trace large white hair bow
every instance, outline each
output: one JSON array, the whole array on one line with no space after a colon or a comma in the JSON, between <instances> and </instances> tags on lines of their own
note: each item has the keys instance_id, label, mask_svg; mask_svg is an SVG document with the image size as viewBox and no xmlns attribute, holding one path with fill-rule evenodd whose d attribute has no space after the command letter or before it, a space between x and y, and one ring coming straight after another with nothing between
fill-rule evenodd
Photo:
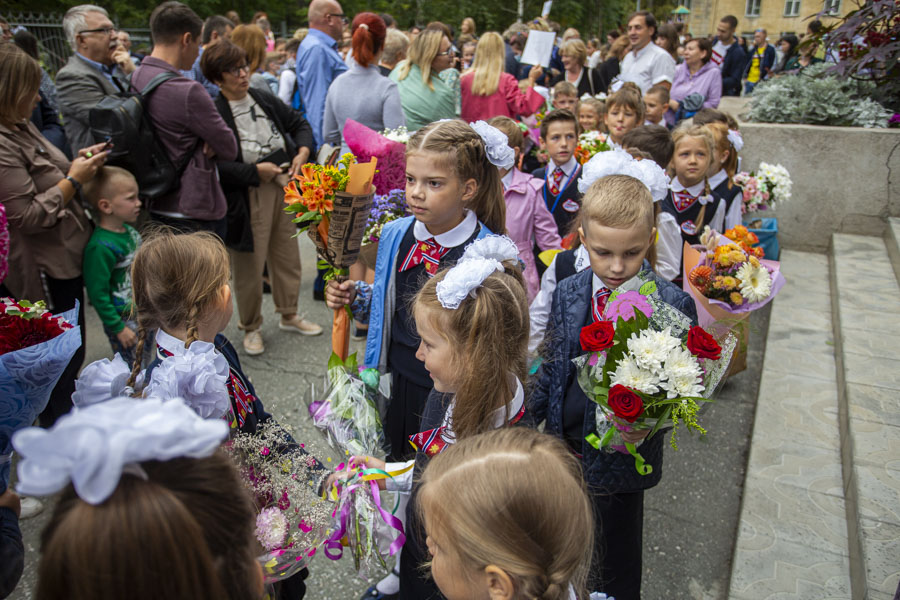
<instances>
[{"instance_id":1,"label":"large white hair bow","mask_svg":"<svg viewBox=\"0 0 900 600\"><path fill-rule=\"evenodd\" d=\"M18 464L18 492L30 495L50 495L60 490L71 481L80 498L93 505L103 503L117 487L123 472L142 473L138 463L150 460L165 461L180 457L200 458L210 456L228 435L228 424L223 420L203 420L179 398L165 400L154 398L147 399L117 398L105 402L76 409L60 418L50 430L31 427L16 432L12 438L13 447L22 457Z\"/></svg>"},{"instance_id":2,"label":"large white hair bow","mask_svg":"<svg viewBox=\"0 0 900 600\"><path fill-rule=\"evenodd\" d=\"M508 236L491 235L475 241L467 246L462 257L436 286L437 298L444 308L455 310L468 295L474 296L475 290L482 285L485 279L495 271L504 271L503 260L518 260L518 248Z\"/></svg>"},{"instance_id":3,"label":"large white hair bow","mask_svg":"<svg viewBox=\"0 0 900 600\"><path fill-rule=\"evenodd\" d=\"M487 158L495 167L508 170L512 168L515 162L515 152L509 145L508 139L506 135L498 129L490 125L482 120L469 124L472 128L482 139L485 145Z\"/></svg>"},{"instance_id":4,"label":"large white hair bow","mask_svg":"<svg viewBox=\"0 0 900 600\"><path fill-rule=\"evenodd\" d=\"M661 202L668 194L669 179L661 167L651 160L637 160L624 150L615 149L610 151L597 153L584 165L582 176L578 183L579 192L584 194L591 185L600 178L612 175L628 175L641 181L650 191L654 202Z\"/></svg>"},{"instance_id":5,"label":"large white hair bow","mask_svg":"<svg viewBox=\"0 0 900 600\"><path fill-rule=\"evenodd\" d=\"M727 138L736 152L740 152L742 149L744 144L743 139L741 133L737 130L729 129L727 134Z\"/></svg>"}]
</instances>

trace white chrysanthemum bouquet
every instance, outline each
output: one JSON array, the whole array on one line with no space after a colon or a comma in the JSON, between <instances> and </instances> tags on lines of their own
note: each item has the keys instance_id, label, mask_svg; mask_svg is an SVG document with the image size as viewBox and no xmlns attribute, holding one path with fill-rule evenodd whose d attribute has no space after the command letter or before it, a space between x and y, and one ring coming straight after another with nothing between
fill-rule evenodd
<instances>
[{"instance_id":1,"label":"white chrysanthemum bouquet","mask_svg":"<svg viewBox=\"0 0 900 600\"><path fill-rule=\"evenodd\" d=\"M604 319L583 328L580 337L582 349L590 353L577 359L579 385L589 398L597 404L597 432L588 436L587 441L596 448L629 453L634 457L637 471L644 476L653 471L630 440L634 435L622 435L649 429L648 439L656 434L661 427L671 425L674 429L670 445L677 450L676 433L681 423L690 431L705 432L698 422L699 403L709 400L725 372L736 343L734 336L727 334L721 343L699 326L691 326L687 317L657 297L655 282L645 282L638 290L620 289L613 292L603 313Z\"/></svg>"},{"instance_id":2,"label":"white chrysanthemum bouquet","mask_svg":"<svg viewBox=\"0 0 900 600\"><path fill-rule=\"evenodd\" d=\"M743 213L767 210L774 210L777 204L791 199L792 180L787 170L781 165L772 165L768 163L761 163L756 173L741 172L734 176L735 183L743 189L743 202L742 209Z\"/></svg>"}]
</instances>

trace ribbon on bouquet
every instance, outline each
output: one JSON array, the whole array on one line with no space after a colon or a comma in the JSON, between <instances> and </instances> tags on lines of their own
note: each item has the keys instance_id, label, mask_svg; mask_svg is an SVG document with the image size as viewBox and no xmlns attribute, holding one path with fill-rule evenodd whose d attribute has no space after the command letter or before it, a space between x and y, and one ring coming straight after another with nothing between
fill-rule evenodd
<instances>
[{"instance_id":1,"label":"ribbon on bouquet","mask_svg":"<svg viewBox=\"0 0 900 600\"><path fill-rule=\"evenodd\" d=\"M374 503L381 517L387 524L398 532L398 536L391 544L389 548L389 555L394 556L402 547L405 542L405 536L402 523L397 517L382 506L378 484L378 480L392 478L407 472L415 467L413 463L406 468L389 472L379 469L366 469L359 471L350 479L345 482L342 491L338 492L336 484L332 485L330 492L332 499L338 499L346 496L368 483L370 487ZM348 533L350 526L350 515L351 507L350 502L344 502L341 510L338 529L330 535L323 545L323 551L330 560L339 560L343 554L343 545L341 541Z\"/></svg>"},{"instance_id":2,"label":"ribbon on bouquet","mask_svg":"<svg viewBox=\"0 0 900 600\"><path fill-rule=\"evenodd\" d=\"M606 430L602 438L593 433L589 434L585 439L591 446L598 450L610 445L613 436L616 431L631 431L632 428L622 425L614 420L610 420L614 426ZM636 470L642 475L648 475L653 472L652 466L646 463L644 458L636 449L636 445L630 442L625 442L624 447L617 445L611 446L620 452L626 452L634 458ZM655 433L657 426L651 433Z\"/></svg>"}]
</instances>

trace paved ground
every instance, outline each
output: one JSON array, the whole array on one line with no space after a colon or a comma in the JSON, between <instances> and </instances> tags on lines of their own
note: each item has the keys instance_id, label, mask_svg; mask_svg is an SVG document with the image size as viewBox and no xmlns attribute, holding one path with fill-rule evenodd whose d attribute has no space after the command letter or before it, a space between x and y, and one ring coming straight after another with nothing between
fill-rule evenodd
<instances>
[{"instance_id":1,"label":"paved ground","mask_svg":"<svg viewBox=\"0 0 900 600\"><path fill-rule=\"evenodd\" d=\"M705 439L682 435L678 452L667 451L662 483L647 493L645 503L644 558L644 599L717 600L726 598L732 553L737 530L743 483L769 311L765 309L753 314L748 370L729 379L715 404L710 405L702 420L709 433ZM297 437L322 458L331 453L305 415L305 398L314 384L320 386L331 344L327 335L310 339L278 330L270 296L265 297L264 305L266 353L258 357L241 356L245 371L250 375L267 409L279 419L294 425ZM349 561L332 562L320 556L312 564L307 597L312 600L352 600L359 597L368 585L356 576ZM11 598L17 600L31 599L39 556L39 535L48 517L46 513L22 523L27 551L25 575ZM301 243L304 274L300 308L313 320L330 329L330 313L324 304L310 300L314 257L311 245L305 238ZM87 361L109 356L109 348L93 309L88 308ZM241 337L234 320L225 333L239 349ZM351 347L362 349L362 343L351 343Z\"/></svg>"}]
</instances>

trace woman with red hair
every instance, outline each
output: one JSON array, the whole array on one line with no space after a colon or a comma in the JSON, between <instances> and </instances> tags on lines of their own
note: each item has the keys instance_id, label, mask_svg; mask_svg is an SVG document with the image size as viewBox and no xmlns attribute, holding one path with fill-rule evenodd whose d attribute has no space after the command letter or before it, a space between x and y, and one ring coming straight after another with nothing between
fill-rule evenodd
<instances>
[{"instance_id":1,"label":"woman with red hair","mask_svg":"<svg viewBox=\"0 0 900 600\"><path fill-rule=\"evenodd\" d=\"M329 87L326 99L323 127L324 141L333 145L341 144L341 154L349 151L342 138L341 132L347 119L352 119L376 131L395 128L406 125L397 84L382 75L377 65L384 48L386 29L384 21L374 13L364 12L357 15L352 22L352 58L349 69L337 77Z\"/></svg>"}]
</instances>

